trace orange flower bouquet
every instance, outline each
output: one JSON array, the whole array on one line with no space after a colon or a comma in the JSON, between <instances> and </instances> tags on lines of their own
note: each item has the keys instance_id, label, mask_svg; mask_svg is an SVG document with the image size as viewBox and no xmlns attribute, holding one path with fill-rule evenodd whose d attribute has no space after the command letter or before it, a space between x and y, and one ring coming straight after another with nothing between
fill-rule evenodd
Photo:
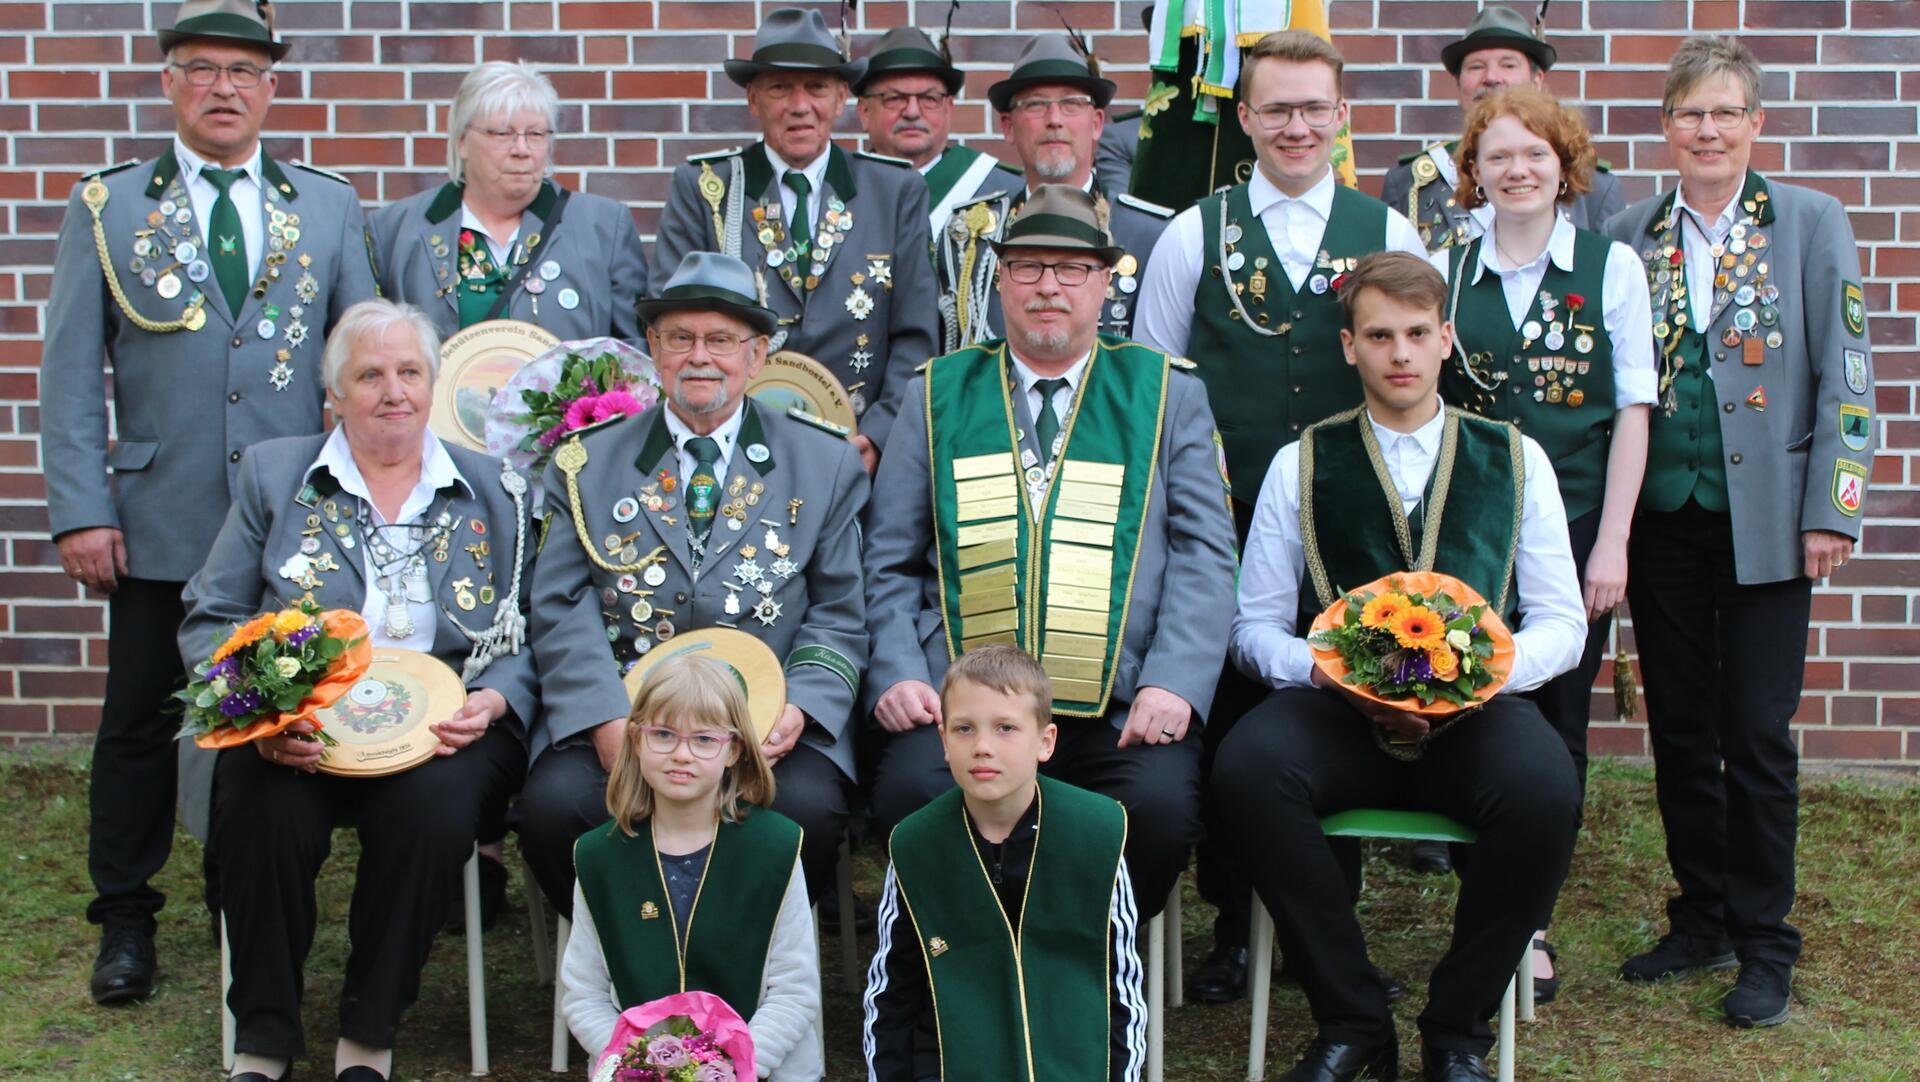
<instances>
[{"instance_id":1,"label":"orange flower bouquet","mask_svg":"<svg viewBox=\"0 0 1920 1082\"><path fill-rule=\"evenodd\" d=\"M1453 577L1435 572L1404 572L1387 575L1345 595L1314 620L1309 636L1316 666L1356 696L1418 715L1437 725L1479 707L1505 684L1513 653L1512 636L1496 611L1475 590Z\"/></svg>"},{"instance_id":2,"label":"orange flower bouquet","mask_svg":"<svg viewBox=\"0 0 1920 1082\"><path fill-rule=\"evenodd\" d=\"M373 658L366 625L359 613L341 609L322 611L308 600L295 608L259 615L237 627L206 661L195 666L193 679L175 697L184 704L184 722L178 735L208 749L233 747L278 734L298 722L307 721L319 728L316 712L334 703L365 674Z\"/></svg>"}]
</instances>

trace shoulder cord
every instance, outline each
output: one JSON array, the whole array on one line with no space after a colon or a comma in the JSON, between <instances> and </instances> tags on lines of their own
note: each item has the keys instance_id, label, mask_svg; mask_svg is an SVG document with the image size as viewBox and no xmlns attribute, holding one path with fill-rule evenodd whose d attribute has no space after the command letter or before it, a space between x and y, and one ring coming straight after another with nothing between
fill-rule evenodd
<instances>
[{"instance_id":1,"label":"shoulder cord","mask_svg":"<svg viewBox=\"0 0 1920 1082\"><path fill-rule=\"evenodd\" d=\"M112 297L126 318L141 330L151 333L169 333L183 330L196 331L205 323L204 294L199 294L199 299L189 303L178 319L158 321L143 316L132 306L119 281L111 257L100 211L108 200L108 188L96 178L87 184L82 193L83 201L91 213L93 235L102 271Z\"/></svg>"},{"instance_id":2,"label":"shoulder cord","mask_svg":"<svg viewBox=\"0 0 1920 1082\"><path fill-rule=\"evenodd\" d=\"M1216 253L1224 289L1241 324L1258 335L1264 337L1275 337L1292 329L1288 322L1277 327L1269 327L1259 324L1247 310L1240 298L1233 273L1228 267L1228 254L1226 248L1226 232L1230 221L1228 217L1228 195L1230 188L1220 194L1220 219L1221 225L1216 238ZM1263 224L1256 222L1254 228L1265 228ZM1277 269L1284 274L1286 270L1282 267Z\"/></svg>"},{"instance_id":3,"label":"shoulder cord","mask_svg":"<svg viewBox=\"0 0 1920 1082\"><path fill-rule=\"evenodd\" d=\"M462 684L469 684L483 673L495 659L508 654L517 655L526 641L527 621L519 606L527 523L525 508L526 480L509 464L503 461L500 482L513 501L515 520L515 540L510 587L495 609L492 624L479 633L467 628L442 604L449 619L475 645L462 668Z\"/></svg>"}]
</instances>

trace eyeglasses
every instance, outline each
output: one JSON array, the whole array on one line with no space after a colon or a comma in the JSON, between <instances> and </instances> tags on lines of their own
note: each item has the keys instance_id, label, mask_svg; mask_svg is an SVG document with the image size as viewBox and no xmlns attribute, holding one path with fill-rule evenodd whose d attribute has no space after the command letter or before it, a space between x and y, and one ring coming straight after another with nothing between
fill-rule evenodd
<instances>
[{"instance_id":1,"label":"eyeglasses","mask_svg":"<svg viewBox=\"0 0 1920 1082\"><path fill-rule=\"evenodd\" d=\"M684 741L696 759L709 760L715 759L737 734L728 731L706 730L685 734L671 728L652 726L640 726L645 748L650 752L661 755L672 755Z\"/></svg>"},{"instance_id":2,"label":"eyeglasses","mask_svg":"<svg viewBox=\"0 0 1920 1082\"><path fill-rule=\"evenodd\" d=\"M1050 269L1061 286L1078 286L1084 284L1095 270L1105 269L1101 265L1078 262L1060 262L1054 263L1025 259L1002 260L1002 272L1011 280L1020 284L1035 284L1040 281L1044 272Z\"/></svg>"},{"instance_id":3,"label":"eyeglasses","mask_svg":"<svg viewBox=\"0 0 1920 1082\"><path fill-rule=\"evenodd\" d=\"M1056 107L1063 118L1076 119L1086 116L1095 106L1094 100L1087 96L1072 96L1060 98L1031 97L1019 99L1010 103L1009 112L1019 113L1030 119L1039 119L1045 117L1050 109Z\"/></svg>"},{"instance_id":4,"label":"eyeglasses","mask_svg":"<svg viewBox=\"0 0 1920 1082\"><path fill-rule=\"evenodd\" d=\"M681 331L655 332L660 350L667 353L682 354L691 352L696 344L704 344L707 355L725 357L737 354L747 339L742 336L725 332L714 332L703 336Z\"/></svg>"},{"instance_id":5,"label":"eyeglasses","mask_svg":"<svg viewBox=\"0 0 1920 1082\"><path fill-rule=\"evenodd\" d=\"M185 65L170 62L168 66L184 73L184 78L189 85L197 87L210 87L217 83L222 72L226 74L233 88L241 90L256 88L267 70L251 64L241 63L223 66L204 61L193 61Z\"/></svg>"},{"instance_id":6,"label":"eyeglasses","mask_svg":"<svg viewBox=\"0 0 1920 1082\"><path fill-rule=\"evenodd\" d=\"M511 147L517 142L524 140L528 149L535 152L543 151L551 141L552 131L541 129L518 130L495 128L480 128L475 130L488 142L499 148Z\"/></svg>"},{"instance_id":7,"label":"eyeglasses","mask_svg":"<svg viewBox=\"0 0 1920 1082\"><path fill-rule=\"evenodd\" d=\"M1706 117L1711 117L1717 130L1739 127L1754 110L1747 107L1717 107L1710 110L1695 108L1671 108L1666 111L1670 121L1675 128L1686 130L1697 130Z\"/></svg>"},{"instance_id":8,"label":"eyeglasses","mask_svg":"<svg viewBox=\"0 0 1920 1082\"><path fill-rule=\"evenodd\" d=\"M1267 103L1251 110L1261 127L1266 130L1277 130L1288 126L1296 112L1310 128L1324 128L1332 123L1337 113L1337 101L1315 100L1301 103Z\"/></svg>"},{"instance_id":9,"label":"eyeglasses","mask_svg":"<svg viewBox=\"0 0 1920 1082\"><path fill-rule=\"evenodd\" d=\"M864 94L863 99L877 103L884 111L897 112L904 109L909 100L916 103L920 111L926 112L944 108L952 101L953 96L943 91L934 90L917 93L891 92Z\"/></svg>"}]
</instances>

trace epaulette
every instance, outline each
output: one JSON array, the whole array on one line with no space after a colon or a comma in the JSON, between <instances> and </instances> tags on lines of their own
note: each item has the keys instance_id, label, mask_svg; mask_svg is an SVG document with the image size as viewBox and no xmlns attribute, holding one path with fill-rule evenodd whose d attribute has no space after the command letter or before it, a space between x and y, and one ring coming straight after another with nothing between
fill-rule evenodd
<instances>
[{"instance_id":1,"label":"epaulette","mask_svg":"<svg viewBox=\"0 0 1920 1082\"><path fill-rule=\"evenodd\" d=\"M1140 118L1144 116L1144 109L1138 108L1107 117L1108 123L1124 122Z\"/></svg>"},{"instance_id":2,"label":"epaulette","mask_svg":"<svg viewBox=\"0 0 1920 1082\"><path fill-rule=\"evenodd\" d=\"M745 149L742 145L690 156L687 161L693 162L714 161L738 155Z\"/></svg>"},{"instance_id":3,"label":"epaulette","mask_svg":"<svg viewBox=\"0 0 1920 1082\"><path fill-rule=\"evenodd\" d=\"M864 150L854 152L856 157L903 168L913 168L914 164L909 160L893 156L881 154Z\"/></svg>"},{"instance_id":4,"label":"epaulette","mask_svg":"<svg viewBox=\"0 0 1920 1082\"><path fill-rule=\"evenodd\" d=\"M794 420L843 439L851 436L851 430L812 413L798 406L787 409L787 416Z\"/></svg>"},{"instance_id":5,"label":"epaulette","mask_svg":"<svg viewBox=\"0 0 1920 1082\"><path fill-rule=\"evenodd\" d=\"M352 186L351 180L344 175L300 160L293 160L290 164L301 169L333 180L346 185Z\"/></svg>"},{"instance_id":6,"label":"epaulette","mask_svg":"<svg viewBox=\"0 0 1920 1082\"><path fill-rule=\"evenodd\" d=\"M1401 164L1408 164L1436 150L1446 151L1449 141L1444 140L1426 146L1402 156L1397 160Z\"/></svg>"},{"instance_id":7,"label":"epaulette","mask_svg":"<svg viewBox=\"0 0 1920 1082\"><path fill-rule=\"evenodd\" d=\"M1397 159L1397 164L1402 165L1409 165L1413 162L1427 153L1426 147L1404 154Z\"/></svg>"},{"instance_id":8,"label":"epaulette","mask_svg":"<svg viewBox=\"0 0 1920 1082\"><path fill-rule=\"evenodd\" d=\"M1169 366L1186 371L1193 371L1197 369L1196 363L1190 359L1183 357L1177 357L1169 354L1167 358Z\"/></svg>"},{"instance_id":9,"label":"epaulette","mask_svg":"<svg viewBox=\"0 0 1920 1082\"><path fill-rule=\"evenodd\" d=\"M82 180L90 180L112 174L139 165L142 160L136 157L103 168L93 172L83 174Z\"/></svg>"},{"instance_id":10,"label":"epaulette","mask_svg":"<svg viewBox=\"0 0 1920 1082\"><path fill-rule=\"evenodd\" d=\"M1172 209L1137 197L1125 192L1114 193L1114 198L1121 203L1160 218L1173 218L1177 212Z\"/></svg>"}]
</instances>

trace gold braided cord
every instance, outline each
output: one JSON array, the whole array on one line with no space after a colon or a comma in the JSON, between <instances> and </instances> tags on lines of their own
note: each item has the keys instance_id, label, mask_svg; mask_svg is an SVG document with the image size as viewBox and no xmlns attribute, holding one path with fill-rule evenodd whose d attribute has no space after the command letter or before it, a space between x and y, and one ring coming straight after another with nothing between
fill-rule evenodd
<instances>
[{"instance_id":1,"label":"gold braided cord","mask_svg":"<svg viewBox=\"0 0 1920 1082\"><path fill-rule=\"evenodd\" d=\"M82 197L91 214L93 235L100 265L112 298L128 320L140 329L149 333L169 333L184 330L195 330L204 325L205 316L202 310L204 299L189 304L178 319L158 321L145 317L133 307L117 277L100 213L108 199L108 189L99 180L93 180L83 190Z\"/></svg>"},{"instance_id":2,"label":"gold braided cord","mask_svg":"<svg viewBox=\"0 0 1920 1082\"><path fill-rule=\"evenodd\" d=\"M1525 471L1523 445L1519 428L1509 426L1507 431L1514 488L1512 517L1513 539L1507 556L1505 572L1503 576L1494 608L1495 614L1504 614L1508 595L1514 580L1514 568L1519 546L1524 504Z\"/></svg>"},{"instance_id":3,"label":"gold braided cord","mask_svg":"<svg viewBox=\"0 0 1920 1082\"><path fill-rule=\"evenodd\" d=\"M1437 545L1457 452L1460 418L1458 408L1449 406L1445 410L1442 442L1431 493L1426 499L1421 548L1414 570L1432 571L1437 558ZM1400 507L1397 498L1393 506Z\"/></svg>"},{"instance_id":4,"label":"gold braided cord","mask_svg":"<svg viewBox=\"0 0 1920 1082\"><path fill-rule=\"evenodd\" d=\"M1315 591L1323 609L1332 605L1337 597L1328 579L1318 543L1311 481L1315 462L1315 435L1318 424L1308 426L1300 438L1299 484L1299 517L1304 556ZM1324 419L1320 424L1333 425L1351 421L1362 416L1365 407L1356 407Z\"/></svg>"},{"instance_id":5,"label":"gold braided cord","mask_svg":"<svg viewBox=\"0 0 1920 1082\"><path fill-rule=\"evenodd\" d=\"M571 518L580 543L592 564L601 570L614 574L638 572L654 564L663 563L665 559L665 545L657 546L645 556L632 563L615 563L603 558L593 543L582 509L577 476L588 460L588 454L577 436L572 438L555 453L553 461L561 470L565 478Z\"/></svg>"},{"instance_id":6,"label":"gold braided cord","mask_svg":"<svg viewBox=\"0 0 1920 1082\"><path fill-rule=\"evenodd\" d=\"M720 181L708 162L703 161L699 164L701 169L698 185L703 197L710 207L714 226L716 244L724 244L726 237L725 226L721 208L726 192L724 183Z\"/></svg>"}]
</instances>

